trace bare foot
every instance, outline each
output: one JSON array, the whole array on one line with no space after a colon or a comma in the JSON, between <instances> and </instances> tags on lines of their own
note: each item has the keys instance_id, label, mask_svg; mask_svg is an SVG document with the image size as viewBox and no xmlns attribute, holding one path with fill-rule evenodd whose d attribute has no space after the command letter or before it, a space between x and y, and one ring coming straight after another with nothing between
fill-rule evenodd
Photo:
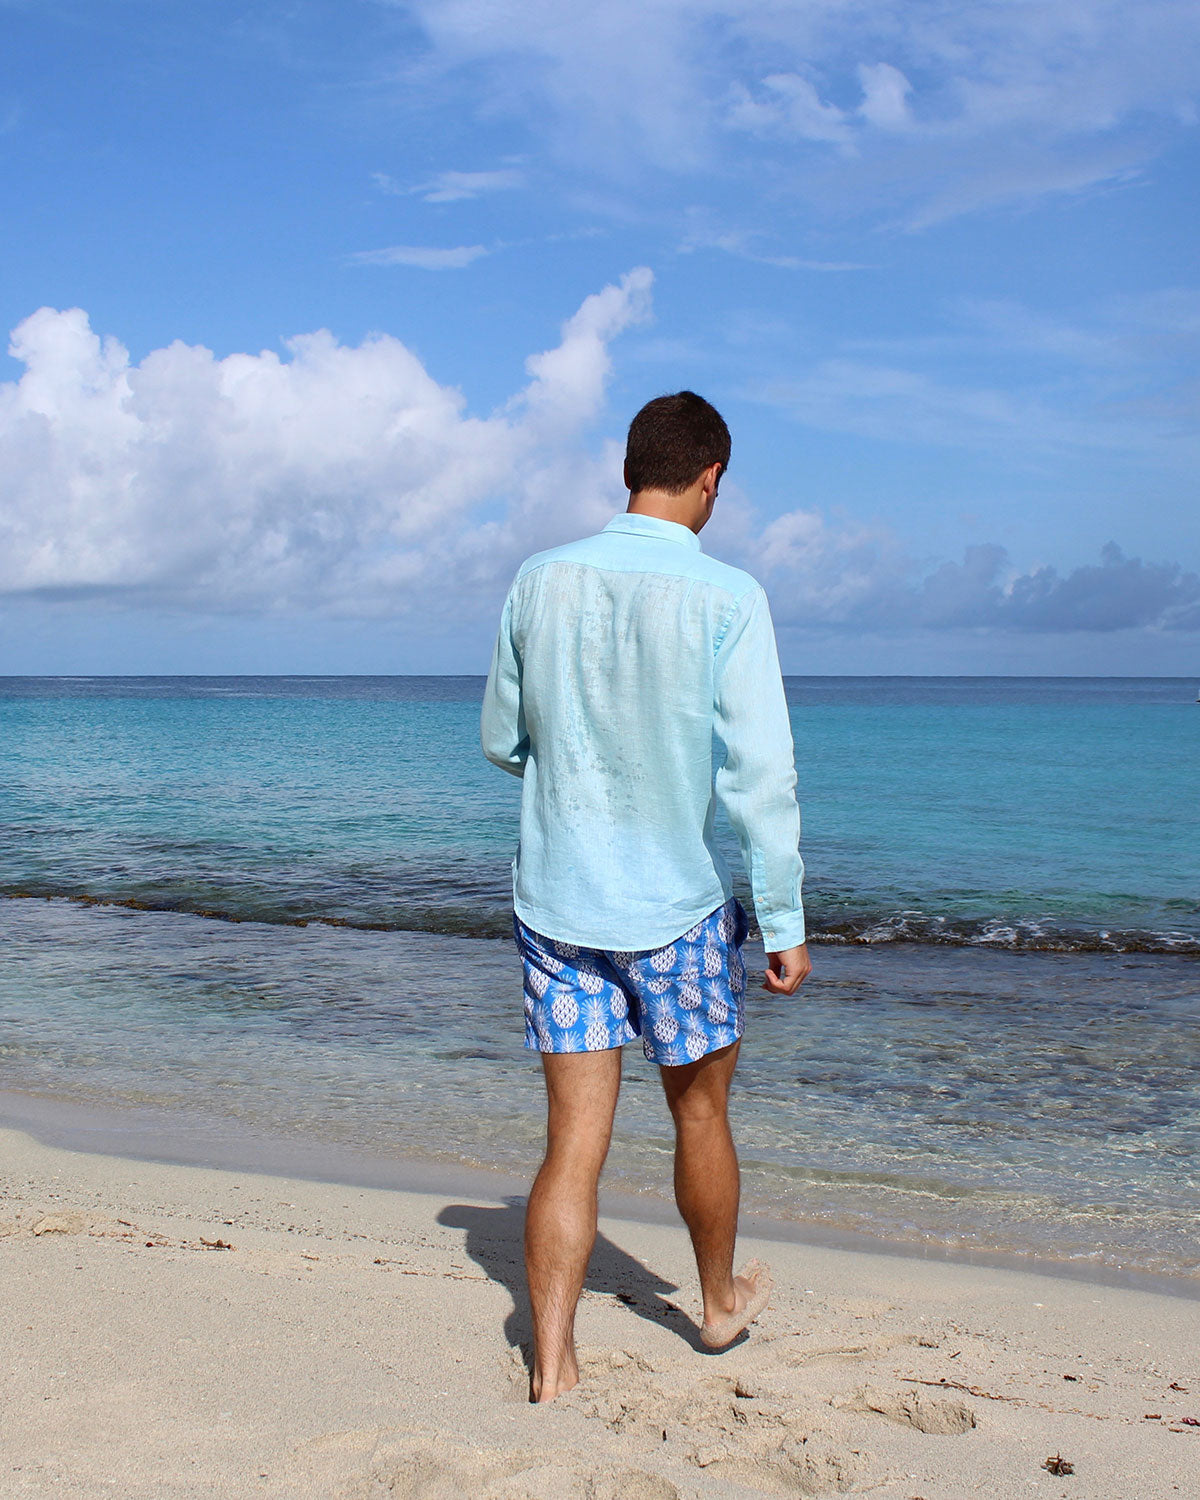
<instances>
[{"instance_id":1,"label":"bare foot","mask_svg":"<svg viewBox=\"0 0 1200 1500\"><path fill-rule=\"evenodd\" d=\"M572 1358L561 1365L553 1372L548 1372L544 1374L535 1367L530 1380L530 1402L534 1404L544 1404L553 1401L557 1397L578 1385L579 1377L576 1361Z\"/></svg>"},{"instance_id":2,"label":"bare foot","mask_svg":"<svg viewBox=\"0 0 1200 1500\"><path fill-rule=\"evenodd\" d=\"M767 1306L773 1285L769 1267L756 1260L749 1261L734 1279L735 1307L731 1312L712 1321L705 1321L701 1327L700 1338L707 1347L716 1349L725 1347L750 1325Z\"/></svg>"}]
</instances>

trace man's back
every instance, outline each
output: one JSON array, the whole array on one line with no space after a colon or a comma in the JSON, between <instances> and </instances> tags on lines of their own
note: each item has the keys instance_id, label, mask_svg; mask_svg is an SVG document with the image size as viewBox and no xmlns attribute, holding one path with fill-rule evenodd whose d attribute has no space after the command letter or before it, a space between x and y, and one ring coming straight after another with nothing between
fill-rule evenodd
<instances>
[{"instance_id":1,"label":"man's back","mask_svg":"<svg viewBox=\"0 0 1200 1500\"><path fill-rule=\"evenodd\" d=\"M716 787L742 843L765 937L772 948L804 941L792 746L769 615L762 590L748 574L705 556L693 530L654 515L619 515L600 534L530 558L518 573L506 604L484 708L482 741L489 759L524 778L519 852L514 864L514 903L520 919L539 933L590 947L640 951L667 944L729 896L731 877L713 839L715 735Z\"/></svg>"},{"instance_id":2,"label":"man's back","mask_svg":"<svg viewBox=\"0 0 1200 1500\"><path fill-rule=\"evenodd\" d=\"M597 1225L599 1179L611 1136L625 1045L640 1036L645 1057L658 1066L675 1128L674 1192L695 1252L703 1304L702 1343L726 1349L766 1309L772 1285L769 1268L755 1261L733 1274L739 1191L738 1164L727 1116L729 1091L745 1028L747 918L712 839L715 802L721 800L739 839L767 952L766 989L792 995L807 975L792 739L770 617L763 591L748 575L705 557L698 544L731 454L730 432L718 411L692 391L648 401L630 424L624 470L630 507L599 535L535 556L521 568L506 600L484 699L480 737L489 760L524 779L514 883L514 936L522 961L525 1046L540 1052L547 1088L547 1152L527 1200L525 1253L534 1339L529 1398L550 1401L580 1381L573 1326Z\"/></svg>"}]
</instances>

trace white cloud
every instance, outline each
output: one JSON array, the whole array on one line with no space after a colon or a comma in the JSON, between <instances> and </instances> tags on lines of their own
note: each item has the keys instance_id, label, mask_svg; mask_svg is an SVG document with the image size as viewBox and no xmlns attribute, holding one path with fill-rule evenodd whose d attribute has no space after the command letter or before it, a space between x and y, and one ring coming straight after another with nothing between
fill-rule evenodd
<instances>
[{"instance_id":1,"label":"white cloud","mask_svg":"<svg viewBox=\"0 0 1200 1500\"><path fill-rule=\"evenodd\" d=\"M680 253L689 254L699 250L713 250L757 264L767 265L779 269L833 273L868 270L874 268L862 262L816 260L783 253L774 253L764 245L765 237L746 230L717 230L699 223L686 234L679 248Z\"/></svg>"},{"instance_id":2,"label":"white cloud","mask_svg":"<svg viewBox=\"0 0 1200 1500\"><path fill-rule=\"evenodd\" d=\"M723 554L735 559L759 577L771 596L774 620L783 629L855 632L922 630L944 632L983 630L1013 634L1109 633L1130 630L1200 633L1200 577L1175 564L1151 563L1125 556L1112 542L1102 547L1099 564L1085 564L1065 573L1045 564L1021 573L1004 548L993 544L967 546L960 561L936 562L916 558L889 528L844 522L834 525L818 510L795 509L765 523L737 491L721 498L710 529Z\"/></svg>"},{"instance_id":3,"label":"white cloud","mask_svg":"<svg viewBox=\"0 0 1200 1500\"><path fill-rule=\"evenodd\" d=\"M442 172L430 181L412 190L429 203L446 203L473 199L488 193L515 189L523 185L523 175L514 168L467 172L450 170Z\"/></svg>"},{"instance_id":4,"label":"white cloud","mask_svg":"<svg viewBox=\"0 0 1200 1500\"><path fill-rule=\"evenodd\" d=\"M381 334L348 348L324 331L292 339L284 359L271 352L215 358L209 350L176 342L133 365L121 343L94 334L82 309L38 311L15 330L10 353L27 367L21 380L0 385L0 593L95 594L210 611L296 609L350 614L459 616L494 606L495 590L525 552L568 536L612 512L614 461L588 457L584 433L601 409L609 370L607 342L649 315L650 272L638 269L589 299L564 326L560 345L529 360L530 382L500 411L484 419L468 415L461 392L438 384L400 340Z\"/></svg>"},{"instance_id":5,"label":"white cloud","mask_svg":"<svg viewBox=\"0 0 1200 1500\"><path fill-rule=\"evenodd\" d=\"M1119 0L960 0L811 0L781 5L778 0L610 0L602 7L565 7L551 0L392 0L418 18L430 47L422 68L406 76L406 87L437 75L460 74L481 117L504 115L525 120L533 144L609 178L648 166L675 173L753 170L772 195L787 185L795 195L874 215L880 208L915 228L955 215L1118 181L1152 158L1171 134L1194 124L1200 88L1200 10L1189 0Z\"/></svg>"},{"instance_id":6,"label":"white cloud","mask_svg":"<svg viewBox=\"0 0 1200 1500\"><path fill-rule=\"evenodd\" d=\"M471 172L467 171L447 170L437 174L431 180L407 188L388 173L374 171L370 177L380 191L390 196L420 195L425 202L438 204L472 200L485 194L519 188L524 185L524 175L514 167Z\"/></svg>"},{"instance_id":7,"label":"white cloud","mask_svg":"<svg viewBox=\"0 0 1200 1500\"><path fill-rule=\"evenodd\" d=\"M1069 312L1033 308L1011 299L957 299L946 308L948 327L910 337L844 340L833 357L796 365L788 377L754 385L747 394L788 413L806 427L885 441L988 452L1001 470L1040 468L1055 454L1073 465L1088 451L1105 463L1126 454L1133 494L1166 482L1173 493L1182 474L1186 485L1200 462L1200 386L1195 379L1200 352L1200 293L1188 287L1168 287L1149 294L1104 298Z\"/></svg>"},{"instance_id":8,"label":"white cloud","mask_svg":"<svg viewBox=\"0 0 1200 1500\"><path fill-rule=\"evenodd\" d=\"M651 274L640 268L583 301L553 348L529 357L526 384L491 416L471 416L461 391L437 383L399 339L379 334L349 348L324 331L292 339L284 352L226 356L176 341L133 364L121 343L95 335L83 310L41 309L15 329L10 353L26 367L20 380L0 384L0 594L54 600L99 597L125 604L204 613L249 612L416 619L433 630L491 619L516 564L530 552L595 528L621 503L620 444L609 440L598 452L588 438L604 406L613 339L650 318ZM1147 563L1106 547L1099 562L1061 573L1048 564L1019 571L999 546L970 547L960 561L919 558L892 530L802 508L765 520L735 484L726 483L706 543L708 550L749 567L767 586L781 627L841 631L903 630L1023 632L1200 631L1200 579L1171 564ZM960 392L960 403L896 370L855 368L843 377L883 404L898 399L925 416L934 426L995 423L1026 436L1020 413L994 407L984 393ZM1141 312L1168 324L1179 300ZM827 369L811 382L813 393L832 379Z\"/></svg>"},{"instance_id":9,"label":"white cloud","mask_svg":"<svg viewBox=\"0 0 1200 1500\"><path fill-rule=\"evenodd\" d=\"M349 258L356 264L387 266L403 266L435 271L464 268L490 253L486 247L477 244L443 248L399 245L355 253Z\"/></svg>"},{"instance_id":10,"label":"white cloud","mask_svg":"<svg viewBox=\"0 0 1200 1500\"><path fill-rule=\"evenodd\" d=\"M893 130L906 129L914 123L910 114L907 99L912 90L911 85L902 72L886 62L870 65L859 65L858 74L863 90L863 99L858 111L869 123L882 129Z\"/></svg>"},{"instance_id":11,"label":"white cloud","mask_svg":"<svg viewBox=\"0 0 1200 1500\"><path fill-rule=\"evenodd\" d=\"M727 120L732 127L765 136L792 136L808 141L848 145L853 135L843 110L821 100L814 85L807 79L795 73L767 74L756 94L742 84L735 85Z\"/></svg>"}]
</instances>

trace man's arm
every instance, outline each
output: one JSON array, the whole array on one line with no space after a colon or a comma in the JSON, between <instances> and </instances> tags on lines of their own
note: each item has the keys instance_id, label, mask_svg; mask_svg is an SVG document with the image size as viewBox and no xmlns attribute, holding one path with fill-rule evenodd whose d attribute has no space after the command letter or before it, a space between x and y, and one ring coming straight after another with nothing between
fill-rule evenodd
<instances>
[{"instance_id":1,"label":"man's arm","mask_svg":"<svg viewBox=\"0 0 1200 1500\"><path fill-rule=\"evenodd\" d=\"M805 945L806 933L801 891L804 869L799 851L800 815L795 795L794 748L773 629L765 593L757 586L740 599L717 652L714 675L715 729L726 753L716 775L716 790L737 836L752 888L755 908L768 956L767 989L792 994L811 969Z\"/></svg>"},{"instance_id":2,"label":"man's arm","mask_svg":"<svg viewBox=\"0 0 1200 1500\"><path fill-rule=\"evenodd\" d=\"M481 741L483 752L492 763L519 777L523 776L530 745L521 700L521 664L512 639L511 595L504 607L485 692L481 716Z\"/></svg>"}]
</instances>

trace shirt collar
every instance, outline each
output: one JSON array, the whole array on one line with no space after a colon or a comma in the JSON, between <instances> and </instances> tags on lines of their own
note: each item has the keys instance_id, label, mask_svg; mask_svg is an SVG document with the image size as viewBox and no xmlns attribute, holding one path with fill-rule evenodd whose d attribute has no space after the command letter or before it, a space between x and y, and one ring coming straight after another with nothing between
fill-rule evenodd
<instances>
[{"instance_id":1,"label":"shirt collar","mask_svg":"<svg viewBox=\"0 0 1200 1500\"><path fill-rule=\"evenodd\" d=\"M688 527L676 522L645 514L628 512L616 515L604 528L605 533L627 533L633 535L672 541L697 551L701 550L700 537Z\"/></svg>"}]
</instances>

